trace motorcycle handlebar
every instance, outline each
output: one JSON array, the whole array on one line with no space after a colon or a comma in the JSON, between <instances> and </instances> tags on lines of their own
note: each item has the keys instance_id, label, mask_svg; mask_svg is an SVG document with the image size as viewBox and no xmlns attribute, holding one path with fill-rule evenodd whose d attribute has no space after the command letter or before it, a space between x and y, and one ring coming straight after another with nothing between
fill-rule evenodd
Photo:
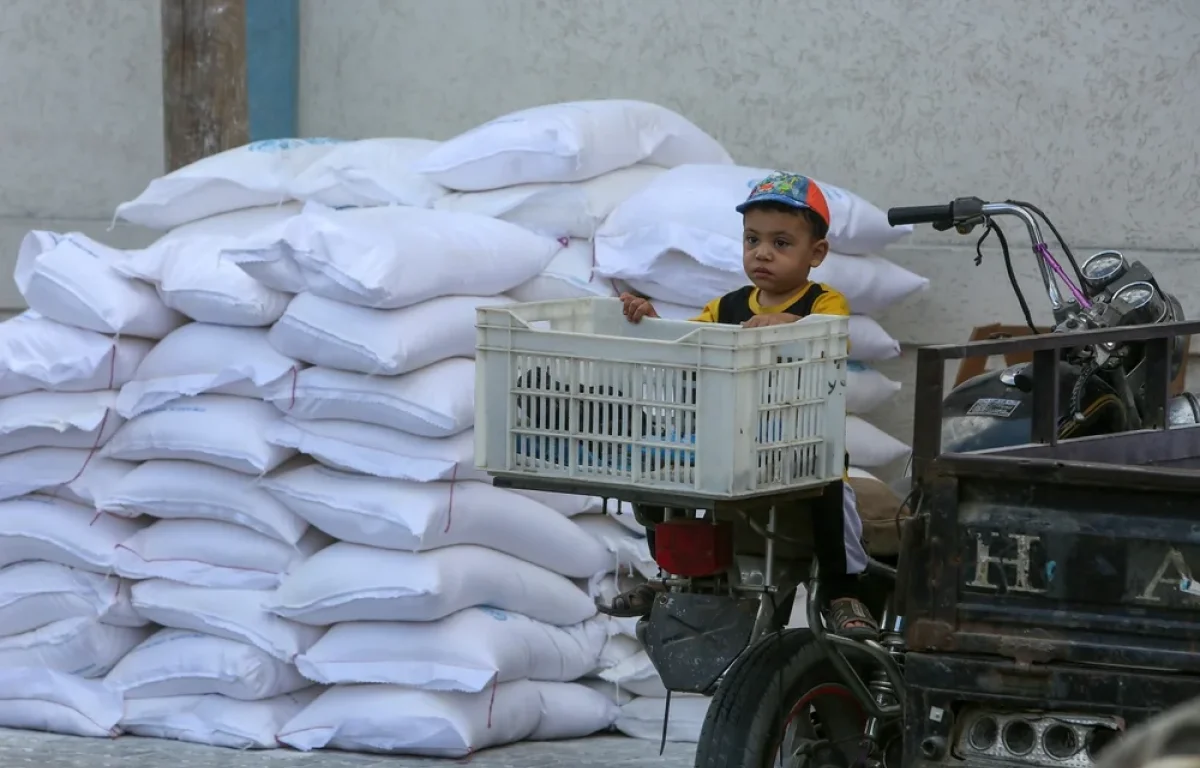
<instances>
[{"instance_id":1,"label":"motorcycle handlebar","mask_svg":"<svg viewBox=\"0 0 1200 768\"><path fill-rule=\"evenodd\" d=\"M949 223L953 222L953 203L943 205L897 207L888 209L887 214L888 221L891 226Z\"/></svg>"},{"instance_id":2,"label":"motorcycle handlebar","mask_svg":"<svg viewBox=\"0 0 1200 768\"><path fill-rule=\"evenodd\" d=\"M959 198L948 204L942 205L899 207L889 209L887 213L889 224L895 226L914 224L931 224L936 229L944 231L958 226L964 234L976 225L993 216L1007 215L1019 218L1025 225L1034 251L1038 258L1038 266L1052 307L1056 312L1063 307L1062 298L1047 259L1049 255L1043 240L1038 222L1034 215L1021 204L1014 202L991 203L976 197ZM1087 299L1071 284L1070 280L1055 263L1053 269L1072 289L1082 307L1090 306Z\"/></svg>"}]
</instances>

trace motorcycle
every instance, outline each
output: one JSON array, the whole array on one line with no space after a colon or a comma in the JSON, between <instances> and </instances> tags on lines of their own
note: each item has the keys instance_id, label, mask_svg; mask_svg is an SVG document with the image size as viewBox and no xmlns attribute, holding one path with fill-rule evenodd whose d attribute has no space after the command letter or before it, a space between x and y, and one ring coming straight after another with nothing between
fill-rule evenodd
<instances>
[{"instance_id":1,"label":"motorcycle","mask_svg":"<svg viewBox=\"0 0 1200 768\"><path fill-rule=\"evenodd\" d=\"M1112 250L1098 253L1079 263L1047 215L1031 203L961 198L947 205L894 208L887 213L892 225L922 224L966 234L982 228L980 244L993 235L999 243L1013 289L1032 332L1039 332L1015 274L1007 239L997 219L1015 217L1026 229L1053 317L1054 350L1039 349L1034 361L977 376L956 387L941 401L940 414L918 414L918 442L932 447L917 465L906 507L916 511L911 518L896 518L904 540L898 560L872 557L866 577L877 598L867 601L882 625L879 640L854 641L831 633L823 605L820 574L812 565L806 584L807 629L783 628L798 583L797 562L783 559L773 517L757 524L742 514L737 536L759 538L766 556L743 556L743 542L735 541L736 563L730 576L663 575L667 589L639 625L639 633L668 690L714 695L694 759L697 768L906 768L957 765L970 756L992 764L1086 766L1123 725L1120 717L1075 712L1063 723L1053 718L1058 706L1034 697L1043 714L1004 709L1023 701L998 682L986 695L1008 702L997 710L977 689L988 682L944 684L929 682L929 670L951 671L957 649L907 630L906 615L949 616L938 600L963 601L977 583L955 582L950 599L913 580L944 586L942 575L977 566L976 582L984 583L994 563L1028 563L1028 553L1005 559L980 553L973 567L974 549L941 547L928 517L949 514L949 530L968 525L955 497L940 513L931 461L940 453L986 452L1026 445L1200 422L1200 405L1188 392L1165 401L1166 384L1184 365L1185 339L1164 328L1158 338L1094 341L1094 331L1180 323L1184 311L1145 265ZM638 519L661 530L681 517L677 511L637 506ZM1042 223L1056 236L1066 267L1051 252L1042 233ZM1007 660L994 674L1007 675L1029 662ZM1016 583L1000 590L1023 600ZM1045 579L1053 579L1053 561L1046 561ZM1048 358L1055 371L1036 373ZM931 648L950 659L932 662ZM941 386L941 370L926 377Z\"/></svg>"}]
</instances>

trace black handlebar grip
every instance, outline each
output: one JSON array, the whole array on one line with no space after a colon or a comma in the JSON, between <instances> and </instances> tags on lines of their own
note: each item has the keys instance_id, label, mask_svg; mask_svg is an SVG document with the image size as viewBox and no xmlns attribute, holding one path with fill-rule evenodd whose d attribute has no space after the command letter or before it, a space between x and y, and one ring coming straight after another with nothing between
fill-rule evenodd
<instances>
[{"instance_id":1,"label":"black handlebar grip","mask_svg":"<svg viewBox=\"0 0 1200 768\"><path fill-rule=\"evenodd\" d=\"M891 208L886 212L890 226L898 226L912 224L925 224L948 223L953 221L953 204L943 205L901 207Z\"/></svg>"}]
</instances>

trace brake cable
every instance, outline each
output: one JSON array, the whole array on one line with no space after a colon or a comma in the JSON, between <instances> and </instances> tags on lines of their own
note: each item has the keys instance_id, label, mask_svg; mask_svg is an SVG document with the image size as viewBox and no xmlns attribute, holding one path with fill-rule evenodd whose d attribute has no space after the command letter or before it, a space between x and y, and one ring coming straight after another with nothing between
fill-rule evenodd
<instances>
[{"instance_id":1,"label":"brake cable","mask_svg":"<svg viewBox=\"0 0 1200 768\"><path fill-rule=\"evenodd\" d=\"M1058 229L1045 213L1037 206L1030 203L1011 199L1004 201L1010 204L1024 207L1030 210L1042 220L1053 233L1060 248L1073 268L1080 285L1085 285L1084 277L1073 253Z\"/></svg>"},{"instance_id":2,"label":"brake cable","mask_svg":"<svg viewBox=\"0 0 1200 768\"><path fill-rule=\"evenodd\" d=\"M976 257L974 262L976 266L981 266L983 259L982 247L989 236L995 231L1005 264L1006 271L1028 327L1035 336L1040 333L1033 320L1032 313L1019 285L1013 264L1007 239L1002 230L991 218L985 218L986 228L976 244Z\"/></svg>"}]
</instances>

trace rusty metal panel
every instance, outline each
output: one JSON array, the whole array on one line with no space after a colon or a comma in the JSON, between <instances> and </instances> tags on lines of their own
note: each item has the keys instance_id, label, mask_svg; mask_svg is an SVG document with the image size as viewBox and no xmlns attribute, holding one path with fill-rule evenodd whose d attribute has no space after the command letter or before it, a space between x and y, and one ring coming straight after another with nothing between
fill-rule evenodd
<instances>
[{"instance_id":1,"label":"rusty metal panel","mask_svg":"<svg viewBox=\"0 0 1200 768\"><path fill-rule=\"evenodd\" d=\"M1059 661L1200 671L1200 588L1191 579L1200 569L1200 527L1195 525L1195 495L1189 490L1170 492L1108 483L1089 486L1062 483L1053 472L1019 478L1001 473L940 477L921 507L928 516L928 537L918 551L925 563L918 571L926 577L923 585L910 584L908 640L914 650L996 655L1027 665Z\"/></svg>"}]
</instances>

